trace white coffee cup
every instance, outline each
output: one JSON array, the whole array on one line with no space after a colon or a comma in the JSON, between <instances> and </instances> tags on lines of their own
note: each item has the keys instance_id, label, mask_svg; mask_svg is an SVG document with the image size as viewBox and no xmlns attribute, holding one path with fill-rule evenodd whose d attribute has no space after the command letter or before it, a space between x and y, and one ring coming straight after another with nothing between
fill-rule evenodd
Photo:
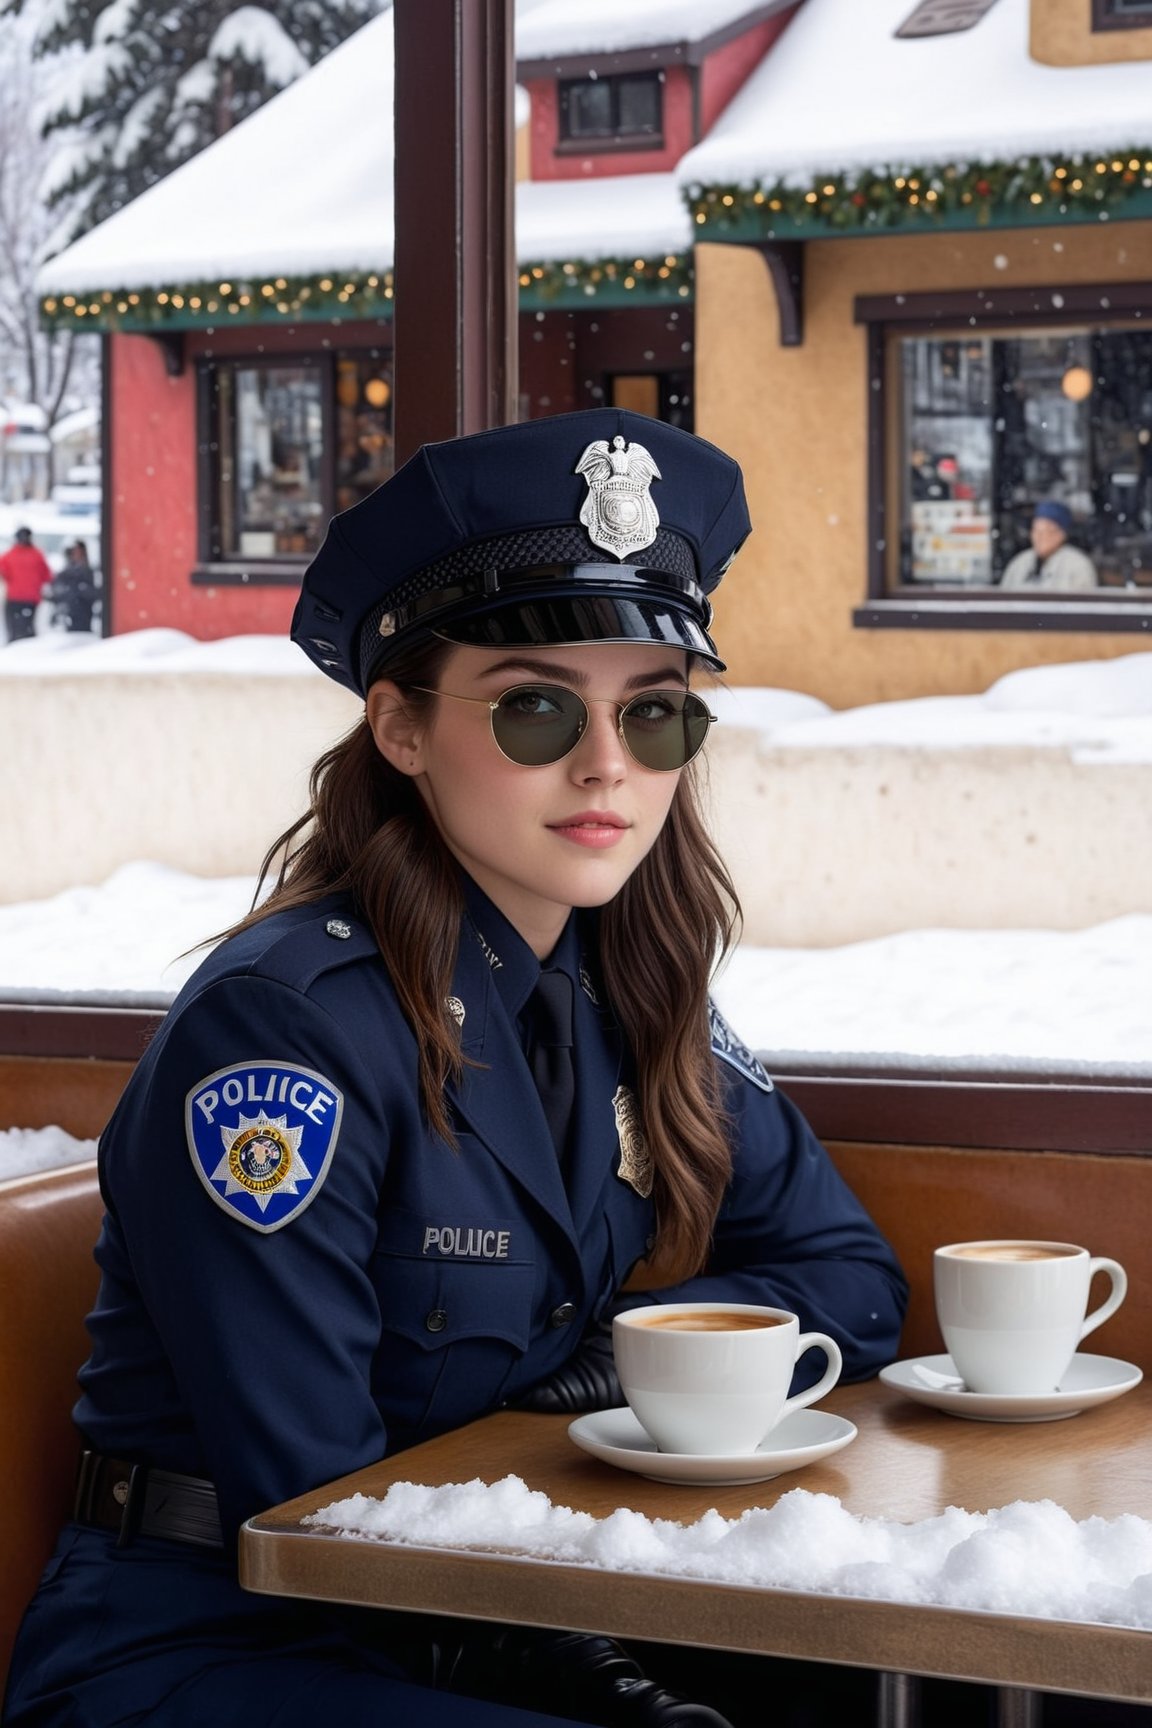
<instances>
[{"instance_id":1,"label":"white coffee cup","mask_svg":"<svg viewBox=\"0 0 1152 1728\"><path fill-rule=\"evenodd\" d=\"M952 1244L938 1248L933 1256L937 1314L946 1347L967 1387L976 1392L1007 1395L1051 1392L1058 1387L1081 1339L1114 1313L1125 1297L1128 1283L1124 1269L1115 1260L1090 1256L1087 1250L1073 1244L1022 1239L1006 1239ZM1111 1277L1111 1293L1100 1306L1087 1315L1090 1285L1097 1270Z\"/></svg>"},{"instance_id":2,"label":"white coffee cup","mask_svg":"<svg viewBox=\"0 0 1152 1728\"><path fill-rule=\"evenodd\" d=\"M787 1414L816 1402L836 1384L842 1368L841 1351L833 1339L820 1332L800 1333L797 1316L780 1308L720 1302L674 1303L635 1308L617 1316L613 1323L613 1343L618 1376L630 1407L661 1452L713 1456L750 1455ZM828 1369L817 1384L791 1397L787 1396L797 1358L812 1346L819 1346L828 1357Z\"/></svg>"}]
</instances>

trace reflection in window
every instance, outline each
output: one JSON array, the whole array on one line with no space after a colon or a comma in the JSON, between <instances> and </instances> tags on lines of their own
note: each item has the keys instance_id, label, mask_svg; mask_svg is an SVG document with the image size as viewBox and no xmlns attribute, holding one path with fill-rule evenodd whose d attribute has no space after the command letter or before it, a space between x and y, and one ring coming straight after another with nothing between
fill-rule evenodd
<instances>
[{"instance_id":1,"label":"reflection in window","mask_svg":"<svg viewBox=\"0 0 1152 1728\"><path fill-rule=\"evenodd\" d=\"M1097 588L1152 588L1152 331L1111 327L1049 330L1009 334L896 337L901 391L898 582L944 586L999 584L1014 554L1029 550L1033 509L1042 499L1059 506L1053 516L1066 522L1068 542L1090 558Z\"/></svg>"},{"instance_id":2,"label":"reflection in window","mask_svg":"<svg viewBox=\"0 0 1152 1728\"><path fill-rule=\"evenodd\" d=\"M1152 0L1093 0L1092 20L1094 29L1107 29L1133 25L1152 25Z\"/></svg>"},{"instance_id":3,"label":"reflection in window","mask_svg":"<svg viewBox=\"0 0 1152 1728\"><path fill-rule=\"evenodd\" d=\"M336 362L336 510L345 510L360 501L392 474L393 466L391 359L377 355L341 355Z\"/></svg>"},{"instance_id":4,"label":"reflection in window","mask_svg":"<svg viewBox=\"0 0 1152 1728\"><path fill-rule=\"evenodd\" d=\"M662 133L662 74L654 72L561 81L560 86L560 135L562 139L587 141L623 139L657 143Z\"/></svg>"},{"instance_id":5,"label":"reflection in window","mask_svg":"<svg viewBox=\"0 0 1152 1728\"><path fill-rule=\"evenodd\" d=\"M239 363L219 367L217 409L220 453L218 555L227 558L268 558L316 551L321 537L324 513L321 485L323 422L321 379L316 369L307 366Z\"/></svg>"}]
</instances>

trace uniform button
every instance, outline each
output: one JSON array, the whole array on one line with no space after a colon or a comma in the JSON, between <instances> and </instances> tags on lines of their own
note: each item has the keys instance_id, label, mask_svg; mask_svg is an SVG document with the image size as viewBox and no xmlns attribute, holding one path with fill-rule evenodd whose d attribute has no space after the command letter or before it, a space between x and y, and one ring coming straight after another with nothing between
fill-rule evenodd
<instances>
[{"instance_id":1,"label":"uniform button","mask_svg":"<svg viewBox=\"0 0 1152 1728\"><path fill-rule=\"evenodd\" d=\"M434 1333L444 1330L448 1322L448 1316L445 1310L437 1308L432 1310L427 1314L425 1322L426 1329Z\"/></svg>"},{"instance_id":2,"label":"uniform button","mask_svg":"<svg viewBox=\"0 0 1152 1728\"><path fill-rule=\"evenodd\" d=\"M552 1312L550 1318L550 1323L555 1329L568 1324L575 1318L576 1306L570 1302L565 1302L556 1307Z\"/></svg>"},{"instance_id":3,"label":"uniform button","mask_svg":"<svg viewBox=\"0 0 1152 1728\"><path fill-rule=\"evenodd\" d=\"M346 921L338 918L332 918L326 922L326 932L333 938L344 940L351 938L353 934L352 926Z\"/></svg>"}]
</instances>

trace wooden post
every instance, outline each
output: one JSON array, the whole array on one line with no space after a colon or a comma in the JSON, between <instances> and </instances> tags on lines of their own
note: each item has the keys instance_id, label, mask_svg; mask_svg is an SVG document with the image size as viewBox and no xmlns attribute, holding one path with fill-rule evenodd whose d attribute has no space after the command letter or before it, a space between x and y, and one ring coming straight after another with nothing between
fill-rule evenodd
<instances>
[{"instance_id":1,"label":"wooden post","mask_svg":"<svg viewBox=\"0 0 1152 1728\"><path fill-rule=\"evenodd\" d=\"M517 286L514 251L513 0L395 0L395 438L397 466L424 443L507 423L517 418Z\"/></svg>"}]
</instances>

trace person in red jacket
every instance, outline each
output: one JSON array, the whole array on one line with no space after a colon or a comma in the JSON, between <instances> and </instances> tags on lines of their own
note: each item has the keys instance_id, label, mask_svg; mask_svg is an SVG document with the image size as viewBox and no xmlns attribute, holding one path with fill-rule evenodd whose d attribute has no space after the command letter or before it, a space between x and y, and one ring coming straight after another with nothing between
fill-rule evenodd
<instances>
[{"instance_id":1,"label":"person in red jacket","mask_svg":"<svg viewBox=\"0 0 1152 1728\"><path fill-rule=\"evenodd\" d=\"M52 580L51 570L44 556L32 543L32 531L26 527L16 529L15 544L0 559L0 574L5 584L5 619L8 642L33 636L36 608L46 587Z\"/></svg>"}]
</instances>

